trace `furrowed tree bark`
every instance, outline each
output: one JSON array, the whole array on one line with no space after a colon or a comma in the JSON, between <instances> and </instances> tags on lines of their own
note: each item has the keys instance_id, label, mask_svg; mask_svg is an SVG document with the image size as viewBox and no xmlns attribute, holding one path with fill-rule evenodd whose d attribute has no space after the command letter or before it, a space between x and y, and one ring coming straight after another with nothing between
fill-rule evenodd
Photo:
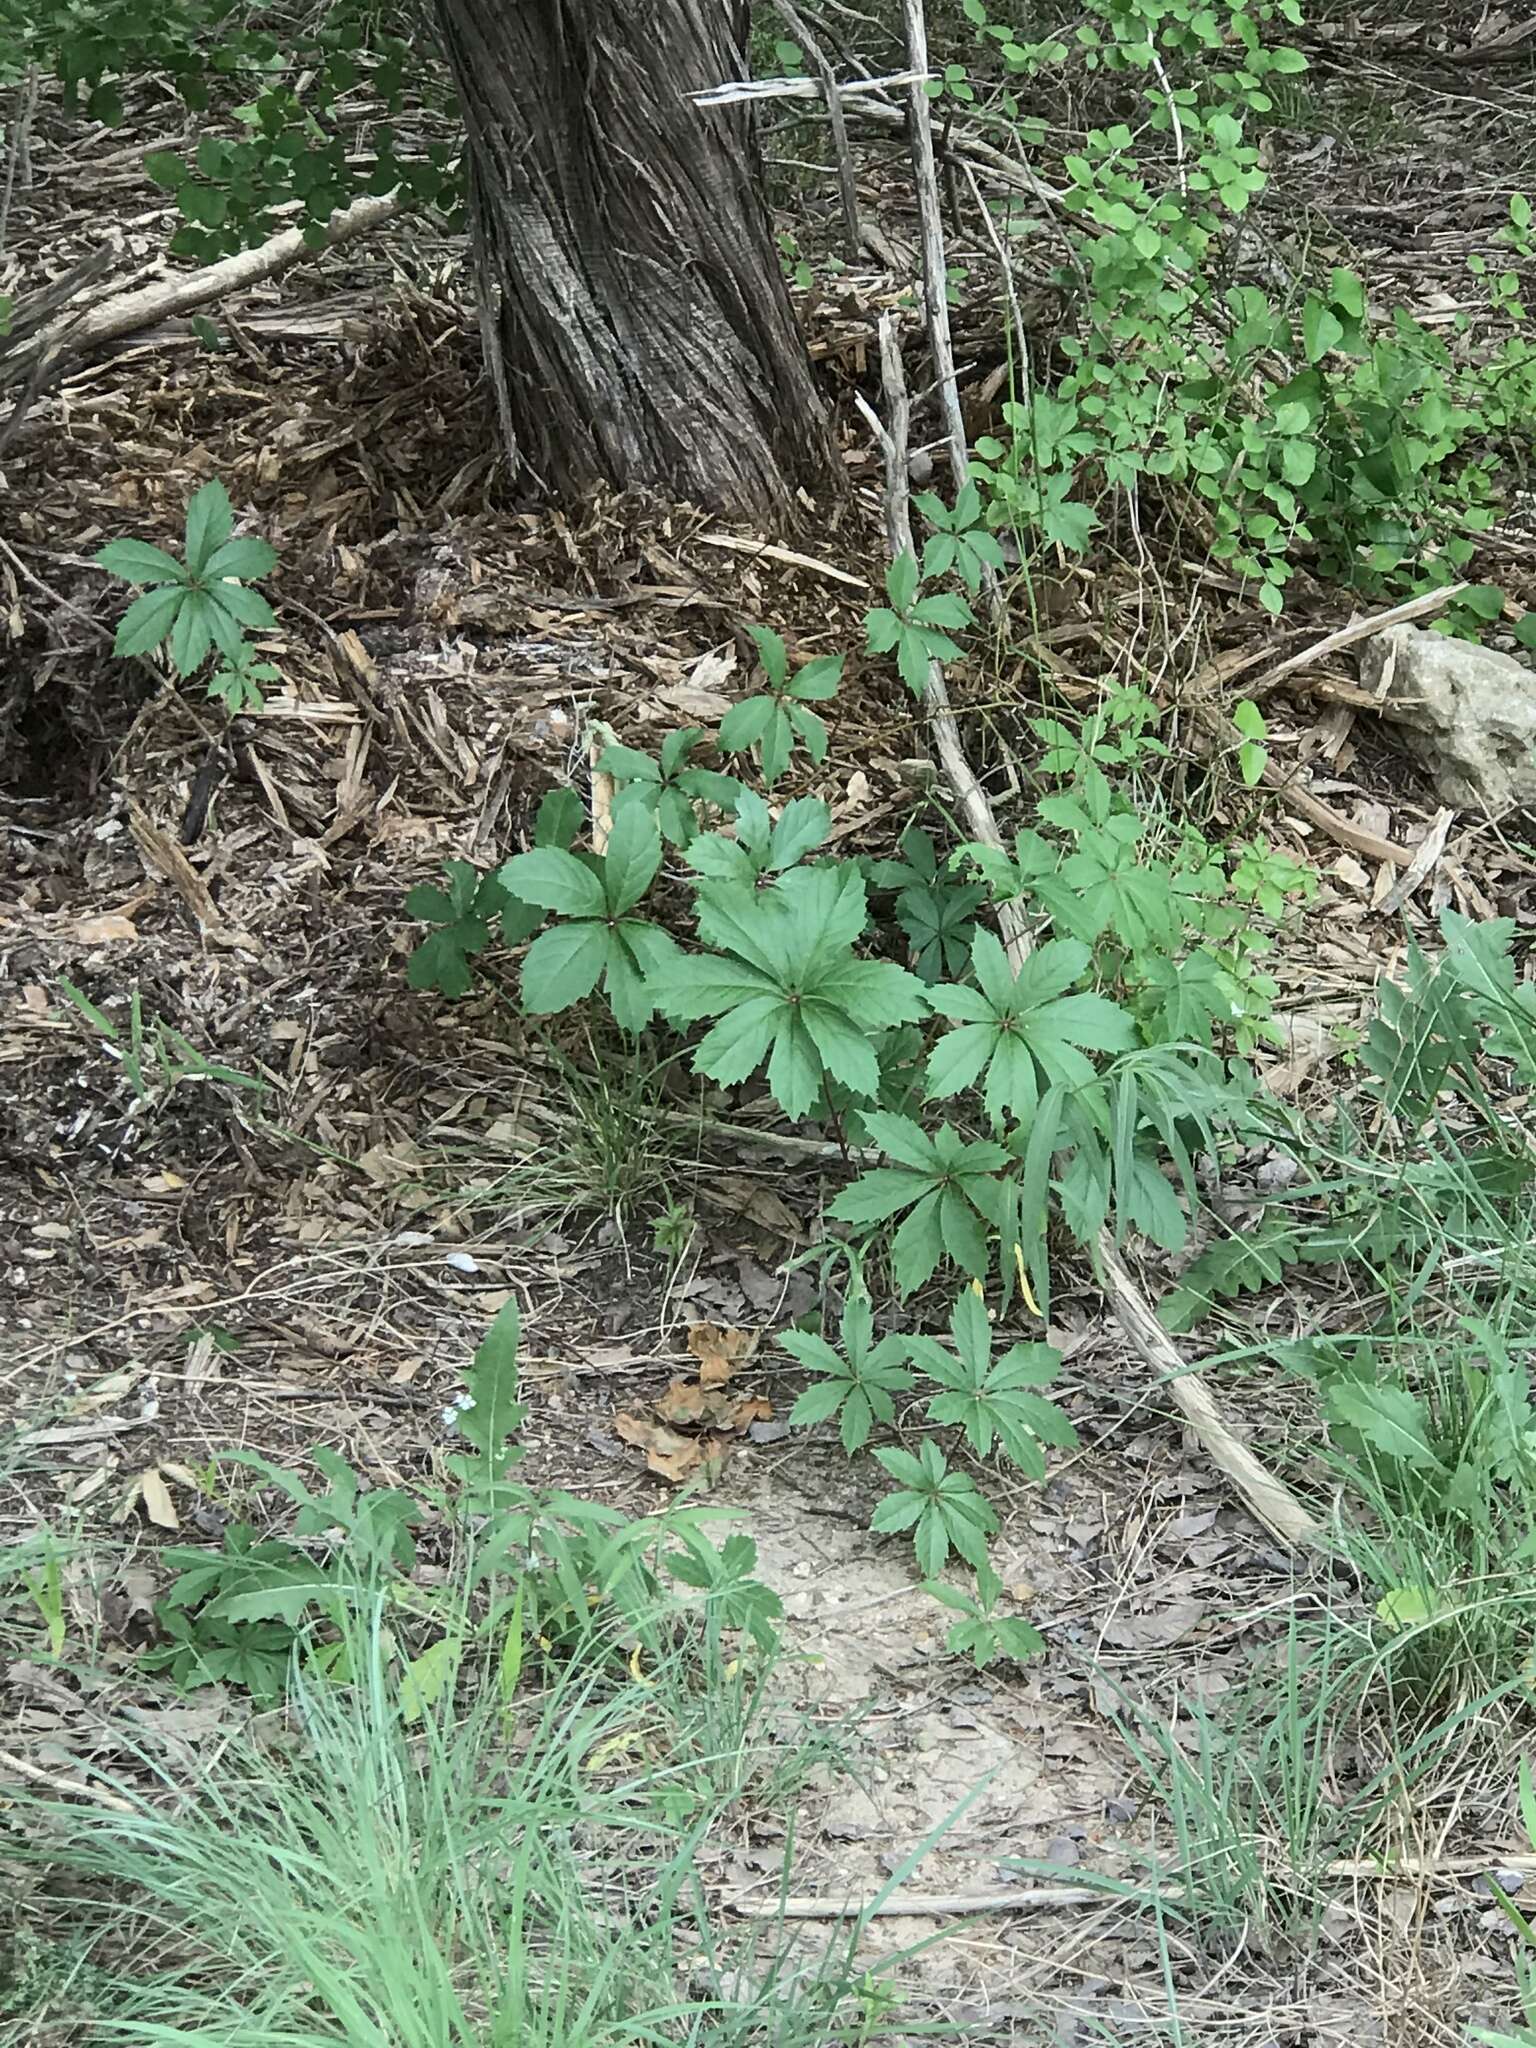
<instances>
[{"instance_id":1,"label":"furrowed tree bark","mask_svg":"<svg viewBox=\"0 0 1536 2048\"><path fill-rule=\"evenodd\" d=\"M697 108L686 96L745 73L746 6L732 0L433 0L435 15L463 106L484 342L506 438L518 470L542 489L569 498L601 485L655 489L764 524L783 523L798 485L824 489L839 474L759 191L748 107Z\"/></svg>"}]
</instances>

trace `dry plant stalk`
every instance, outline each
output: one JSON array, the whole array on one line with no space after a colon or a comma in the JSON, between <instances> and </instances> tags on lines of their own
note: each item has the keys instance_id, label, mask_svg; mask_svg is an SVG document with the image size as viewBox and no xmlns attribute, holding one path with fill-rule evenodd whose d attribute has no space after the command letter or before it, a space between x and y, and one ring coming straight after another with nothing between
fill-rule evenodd
<instances>
[{"instance_id":1,"label":"dry plant stalk","mask_svg":"<svg viewBox=\"0 0 1536 2048\"><path fill-rule=\"evenodd\" d=\"M1107 1303L1128 1343L1161 1380L1210 1461L1230 1479L1252 1512L1274 1534L1293 1547L1322 1547L1322 1533L1314 1519L1223 1420L1209 1391L1181 1357L1125 1263L1107 1226L1099 1233L1094 1253ZM909 94L909 117L914 135L913 156L923 234L926 296L932 335L943 330L933 358L954 448L954 426L960 415L944 305L945 265L928 96L920 85ZM886 525L892 556L914 551L907 483L907 425L911 411L893 315L884 314L879 339L888 424L881 431L887 478ZM984 844L1003 844L989 801L967 759L938 662L931 662L925 699L936 753L966 828ZM1006 948L1016 969L1027 957L1034 940L1016 905L1001 905L998 913ZM905 0L909 34L909 58L915 70L926 49L921 0ZM966 477L962 434L955 480L957 490Z\"/></svg>"}]
</instances>

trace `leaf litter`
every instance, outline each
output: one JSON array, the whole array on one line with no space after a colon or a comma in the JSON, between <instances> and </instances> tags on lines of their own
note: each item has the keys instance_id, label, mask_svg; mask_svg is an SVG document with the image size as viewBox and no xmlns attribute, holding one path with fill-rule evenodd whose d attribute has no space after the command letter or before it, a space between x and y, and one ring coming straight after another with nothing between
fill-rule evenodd
<instances>
[{"instance_id":1,"label":"leaf litter","mask_svg":"<svg viewBox=\"0 0 1536 2048\"><path fill-rule=\"evenodd\" d=\"M651 1405L650 1414L619 1413L614 1420L615 1433L625 1442L645 1452L647 1470L677 1486L701 1476L713 1484L734 1447L754 1425L773 1420L773 1404L762 1396L733 1392L727 1386L737 1367L749 1361L758 1349L759 1333L703 1321L689 1327L686 1346L697 1363L696 1377L677 1376Z\"/></svg>"}]
</instances>

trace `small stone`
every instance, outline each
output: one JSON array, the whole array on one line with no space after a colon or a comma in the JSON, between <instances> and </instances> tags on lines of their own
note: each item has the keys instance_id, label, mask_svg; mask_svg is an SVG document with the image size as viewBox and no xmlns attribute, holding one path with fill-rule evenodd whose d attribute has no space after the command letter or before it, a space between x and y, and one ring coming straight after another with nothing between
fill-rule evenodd
<instances>
[{"instance_id":1,"label":"small stone","mask_svg":"<svg viewBox=\"0 0 1536 2048\"><path fill-rule=\"evenodd\" d=\"M1536 672L1511 655L1402 624L1379 633L1367 643L1362 659L1362 684L1380 699L1381 715L1401 727L1446 804L1497 814L1536 803Z\"/></svg>"}]
</instances>

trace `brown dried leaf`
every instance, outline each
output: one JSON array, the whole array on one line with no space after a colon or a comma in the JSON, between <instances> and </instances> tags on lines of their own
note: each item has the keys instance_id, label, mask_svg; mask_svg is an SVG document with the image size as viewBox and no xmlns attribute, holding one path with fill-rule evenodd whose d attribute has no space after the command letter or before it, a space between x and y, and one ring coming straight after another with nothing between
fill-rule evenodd
<instances>
[{"instance_id":1,"label":"brown dried leaf","mask_svg":"<svg viewBox=\"0 0 1536 2048\"><path fill-rule=\"evenodd\" d=\"M171 1531L179 1530L179 1518L164 1476L158 1467L149 1467L138 1476L138 1492L148 1518L155 1526Z\"/></svg>"},{"instance_id":2,"label":"brown dried leaf","mask_svg":"<svg viewBox=\"0 0 1536 2048\"><path fill-rule=\"evenodd\" d=\"M670 710L691 721L706 725L717 723L732 707L732 699L723 689L737 667L736 655L731 649L703 655L694 666L686 681L663 688L656 693L658 702Z\"/></svg>"},{"instance_id":3,"label":"brown dried leaf","mask_svg":"<svg viewBox=\"0 0 1536 2048\"><path fill-rule=\"evenodd\" d=\"M711 1204L741 1216L754 1225L795 1245L806 1242L801 1222L774 1191L764 1183L748 1175L716 1175L712 1182L701 1186L700 1195Z\"/></svg>"},{"instance_id":4,"label":"brown dried leaf","mask_svg":"<svg viewBox=\"0 0 1536 2048\"><path fill-rule=\"evenodd\" d=\"M666 1391L655 1403L655 1412L665 1424L693 1427L705 1424L714 1429L729 1432L741 1431L753 1422L772 1419L772 1403L759 1396L734 1396L725 1389L707 1387L696 1381L679 1378L673 1380Z\"/></svg>"},{"instance_id":5,"label":"brown dried leaf","mask_svg":"<svg viewBox=\"0 0 1536 2048\"><path fill-rule=\"evenodd\" d=\"M727 1446L711 1439L681 1436L662 1425L637 1416L621 1413L615 1417L614 1428L621 1440L645 1450L647 1469L674 1485L680 1485L700 1473L722 1462Z\"/></svg>"},{"instance_id":6,"label":"brown dried leaf","mask_svg":"<svg viewBox=\"0 0 1536 2048\"><path fill-rule=\"evenodd\" d=\"M1101 1625L1102 1638L1115 1647L1128 1650L1146 1650L1167 1648L1182 1641L1195 1629L1205 1613L1204 1602L1192 1599L1176 1599L1159 1608L1143 1614L1122 1613Z\"/></svg>"},{"instance_id":7,"label":"brown dried leaf","mask_svg":"<svg viewBox=\"0 0 1536 2048\"><path fill-rule=\"evenodd\" d=\"M757 1348L760 1333L722 1327L711 1322L701 1322L690 1327L688 1334L688 1349L699 1362L699 1380L702 1387L721 1386L738 1365L751 1357Z\"/></svg>"},{"instance_id":8,"label":"brown dried leaf","mask_svg":"<svg viewBox=\"0 0 1536 2048\"><path fill-rule=\"evenodd\" d=\"M711 1403L711 1397L698 1381L679 1378L673 1380L664 1394L655 1403L656 1414L666 1423L686 1426L697 1424L705 1419Z\"/></svg>"}]
</instances>

